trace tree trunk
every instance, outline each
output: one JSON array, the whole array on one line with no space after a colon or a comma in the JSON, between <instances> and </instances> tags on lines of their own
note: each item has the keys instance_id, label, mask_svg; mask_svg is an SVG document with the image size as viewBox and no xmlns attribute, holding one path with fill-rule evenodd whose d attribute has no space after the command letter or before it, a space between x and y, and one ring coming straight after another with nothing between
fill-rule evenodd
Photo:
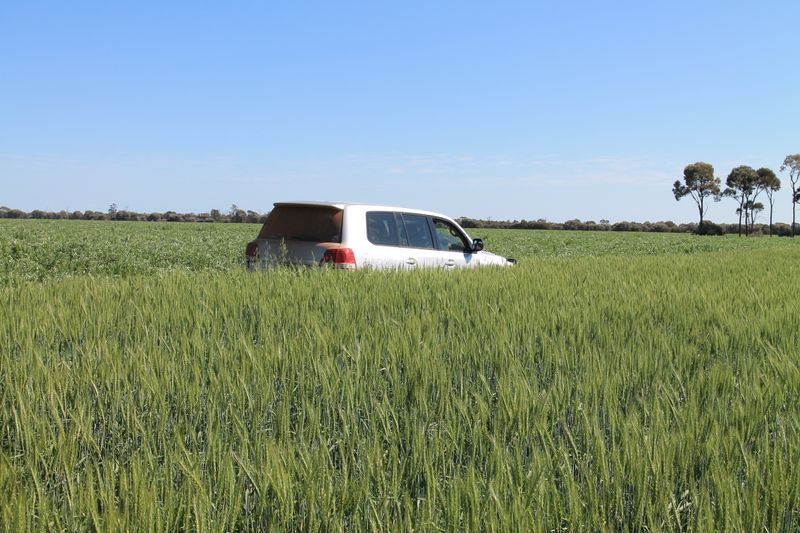
<instances>
[{"instance_id":1,"label":"tree trunk","mask_svg":"<svg viewBox=\"0 0 800 533\"><path fill-rule=\"evenodd\" d=\"M744 217L745 233L745 237L749 236L749 219L750 221L749 214L750 214L749 209L745 209Z\"/></svg>"},{"instance_id":2,"label":"tree trunk","mask_svg":"<svg viewBox=\"0 0 800 533\"><path fill-rule=\"evenodd\" d=\"M743 206L740 202L738 225L738 236L741 237L741 232L742 216Z\"/></svg>"},{"instance_id":3,"label":"tree trunk","mask_svg":"<svg viewBox=\"0 0 800 533\"><path fill-rule=\"evenodd\" d=\"M771 238L773 235L773 204L771 200L770 201L770 209L769 230L769 234Z\"/></svg>"},{"instance_id":4,"label":"tree trunk","mask_svg":"<svg viewBox=\"0 0 800 533\"><path fill-rule=\"evenodd\" d=\"M749 236L752 230L753 226L754 219L754 215L751 209L748 209L745 215L746 217L746 225L745 230L746 236L750 237Z\"/></svg>"},{"instance_id":5,"label":"tree trunk","mask_svg":"<svg viewBox=\"0 0 800 533\"><path fill-rule=\"evenodd\" d=\"M704 216L703 207L703 203L702 198L698 206L700 218L700 221L697 232L698 234L702 234L702 228Z\"/></svg>"}]
</instances>

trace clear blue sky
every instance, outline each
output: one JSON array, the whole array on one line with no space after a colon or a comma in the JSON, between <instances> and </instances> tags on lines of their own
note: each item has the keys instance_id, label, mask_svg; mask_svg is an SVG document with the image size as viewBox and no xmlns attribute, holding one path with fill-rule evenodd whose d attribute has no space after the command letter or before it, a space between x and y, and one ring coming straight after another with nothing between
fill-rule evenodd
<instances>
[{"instance_id":1,"label":"clear blue sky","mask_svg":"<svg viewBox=\"0 0 800 533\"><path fill-rule=\"evenodd\" d=\"M273 2L4 2L0 17L0 204L23 209L106 210L111 202L138 211L204 211L236 205L258 211L267 211L275 200L318 199L388 203L493 219L695 220L697 211L689 198L676 203L669 190L686 164L700 160L711 162L722 179L737 164L778 168L785 155L800 152L800 2ZM734 221L732 200L711 206L711 220ZM789 193L779 192L776 219L790 219Z\"/></svg>"}]
</instances>

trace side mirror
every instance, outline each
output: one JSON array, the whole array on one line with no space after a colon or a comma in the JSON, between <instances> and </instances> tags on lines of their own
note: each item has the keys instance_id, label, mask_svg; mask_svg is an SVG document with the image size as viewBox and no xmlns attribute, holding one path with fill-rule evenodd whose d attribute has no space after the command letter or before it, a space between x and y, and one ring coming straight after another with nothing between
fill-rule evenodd
<instances>
[{"instance_id":1,"label":"side mirror","mask_svg":"<svg viewBox=\"0 0 800 533\"><path fill-rule=\"evenodd\" d=\"M483 250L484 246L483 240L481 239L473 239L472 246L472 250L473 252L477 252Z\"/></svg>"}]
</instances>

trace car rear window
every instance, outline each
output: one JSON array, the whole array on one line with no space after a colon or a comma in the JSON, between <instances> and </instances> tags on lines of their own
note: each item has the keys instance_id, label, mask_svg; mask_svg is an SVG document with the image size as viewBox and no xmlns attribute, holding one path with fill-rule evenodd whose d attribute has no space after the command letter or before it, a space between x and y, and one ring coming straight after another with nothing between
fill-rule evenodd
<instances>
[{"instance_id":1,"label":"car rear window","mask_svg":"<svg viewBox=\"0 0 800 533\"><path fill-rule=\"evenodd\" d=\"M427 216L416 214L393 212L372 211L366 213L367 229L367 238L369 242L376 245L421 248L435 248Z\"/></svg>"},{"instance_id":2,"label":"car rear window","mask_svg":"<svg viewBox=\"0 0 800 533\"><path fill-rule=\"evenodd\" d=\"M427 217L422 215L403 213L402 216L408 239L409 246L419 248L433 248L433 242Z\"/></svg>"},{"instance_id":3,"label":"car rear window","mask_svg":"<svg viewBox=\"0 0 800 533\"><path fill-rule=\"evenodd\" d=\"M392 212L368 212L366 216L367 218L367 239L373 244L391 246L408 246L408 241L404 225L400 214Z\"/></svg>"},{"instance_id":4,"label":"car rear window","mask_svg":"<svg viewBox=\"0 0 800 533\"><path fill-rule=\"evenodd\" d=\"M343 211L339 208L323 206L281 205L275 207L268 216L259 234L259 238L341 243L342 216Z\"/></svg>"}]
</instances>

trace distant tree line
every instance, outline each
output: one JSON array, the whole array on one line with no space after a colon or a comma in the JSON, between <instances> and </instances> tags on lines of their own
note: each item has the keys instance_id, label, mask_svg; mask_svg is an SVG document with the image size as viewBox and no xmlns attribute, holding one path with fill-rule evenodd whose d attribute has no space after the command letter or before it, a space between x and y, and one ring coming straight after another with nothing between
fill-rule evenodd
<instances>
[{"instance_id":1,"label":"distant tree line","mask_svg":"<svg viewBox=\"0 0 800 533\"><path fill-rule=\"evenodd\" d=\"M683 180L676 180L673 185L672 192L677 201L690 196L697 206L699 216L698 233L713 233L705 217L711 202L718 202L724 198L729 198L735 201L738 222L735 233L741 236L743 232L745 236L753 234L756 230L756 221L758 216L765 208L764 204L757 199L763 192L769 204L769 223L767 227L770 235L785 234L783 228L777 228L773 221L773 214L775 195L781 188L781 181L771 169L762 167L756 170L749 166L742 165L732 169L725 181L726 188L721 190L721 179L714 176L714 167L710 164L703 161L685 166ZM796 235L796 208L800 198L800 154L787 155L780 167L780 172L788 172L790 184L790 197L792 205L792 222L788 234L792 236Z\"/></svg>"},{"instance_id":2,"label":"distant tree line","mask_svg":"<svg viewBox=\"0 0 800 533\"><path fill-rule=\"evenodd\" d=\"M235 207L224 212L214 209L206 213L179 213L174 211L142 213L117 208L113 203L107 211L70 211L62 210L57 212L38 210L27 212L17 209L0 206L0 219L34 219L79 220L182 222L257 223L263 223L269 213L260 213ZM739 229L737 224L717 224L704 220L701 232L697 223L687 223L677 224L671 221L645 222L631 222L625 221L612 223L607 220L594 221L574 219L563 222L551 222L544 219L502 221L462 217L457 220L463 228L530 229L588 231L611 231L677 233L702 233L714 235L735 234ZM791 226L787 224L775 224L773 229L776 235L791 235ZM769 226L765 224L750 224L750 233L769 234Z\"/></svg>"},{"instance_id":3,"label":"distant tree line","mask_svg":"<svg viewBox=\"0 0 800 533\"><path fill-rule=\"evenodd\" d=\"M52 211L34 210L29 212L0 206L0 219L39 219L72 220L137 221L173 222L263 223L270 212L263 213L242 209L236 206L224 212L216 209L201 213L179 213L174 211L143 213L118 208L113 203L107 211ZM698 233L698 224L694 223L677 224L671 221L647 222L631 222L625 221L612 223L607 220L598 221L573 219L561 223L548 221L544 219L502 221L462 217L457 220L463 228L532 229L594 231L658 232L665 233ZM709 221L704 221L704 231L709 234L737 233L737 224L715 224ZM791 227L787 224L775 224L776 235L790 235ZM751 225L751 233L768 233L769 227L763 224Z\"/></svg>"},{"instance_id":4,"label":"distant tree line","mask_svg":"<svg viewBox=\"0 0 800 533\"><path fill-rule=\"evenodd\" d=\"M37 210L27 212L17 209L0 206L0 219L6 218L13 219L51 219L76 220L145 221L168 222L212 222L235 223L263 223L268 214L242 209L235 205L225 212L215 209L202 213L179 213L174 211L143 213L122 209L118 209L116 204L111 204L106 212L88 210L84 211L69 211L63 210L56 212Z\"/></svg>"},{"instance_id":5,"label":"distant tree line","mask_svg":"<svg viewBox=\"0 0 800 533\"><path fill-rule=\"evenodd\" d=\"M671 221L649 222L619 222L612 224L607 220L597 222L574 219L561 223L549 222L543 219L534 220L495 221L461 217L458 222L466 228L548 229L553 230L616 231L679 233L694 233L706 235L741 234L797 235L796 208L800 200L800 154L787 155L780 167L780 172L788 172L790 185L789 191L792 204L792 224L773 224L774 195L781 189L781 181L770 168L753 169L745 164L734 168L727 177L725 190L721 188L722 179L714 176L714 166L705 162L698 162L685 166L682 179L674 182L672 192L677 201L690 196L698 208L699 224L677 224ZM213 208L209 213L178 213L174 211L141 213L118 208L116 204L111 204L106 212L92 211L65 211L51 212L39 210L28 212L0 206L0 218L13 218L142 221L263 223L268 214L240 208L234 204L226 213ZM738 224L716 224L705 219L711 202L719 202L724 198L734 199ZM766 206L757 199L763 192L769 204L769 224L756 224L757 218Z\"/></svg>"},{"instance_id":6,"label":"distant tree line","mask_svg":"<svg viewBox=\"0 0 800 533\"><path fill-rule=\"evenodd\" d=\"M716 224L705 219L701 228L697 223L687 223L677 224L671 221L645 222L633 222L623 221L614 223L604 220L597 222L591 220L583 221L576 219L566 221L562 223L552 222L542 219L533 221L525 220L503 221L476 219L464 217L458 219L459 224L464 228L517 229L572 230L583 231L613 231L636 232L677 233L696 233L710 235L736 234L738 230L738 224ZM773 229L776 235L791 236L791 228L789 224L778 223L773 225ZM753 224L751 230L753 234L769 234L769 226L765 224Z\"/></svg>"}]
</instances>

